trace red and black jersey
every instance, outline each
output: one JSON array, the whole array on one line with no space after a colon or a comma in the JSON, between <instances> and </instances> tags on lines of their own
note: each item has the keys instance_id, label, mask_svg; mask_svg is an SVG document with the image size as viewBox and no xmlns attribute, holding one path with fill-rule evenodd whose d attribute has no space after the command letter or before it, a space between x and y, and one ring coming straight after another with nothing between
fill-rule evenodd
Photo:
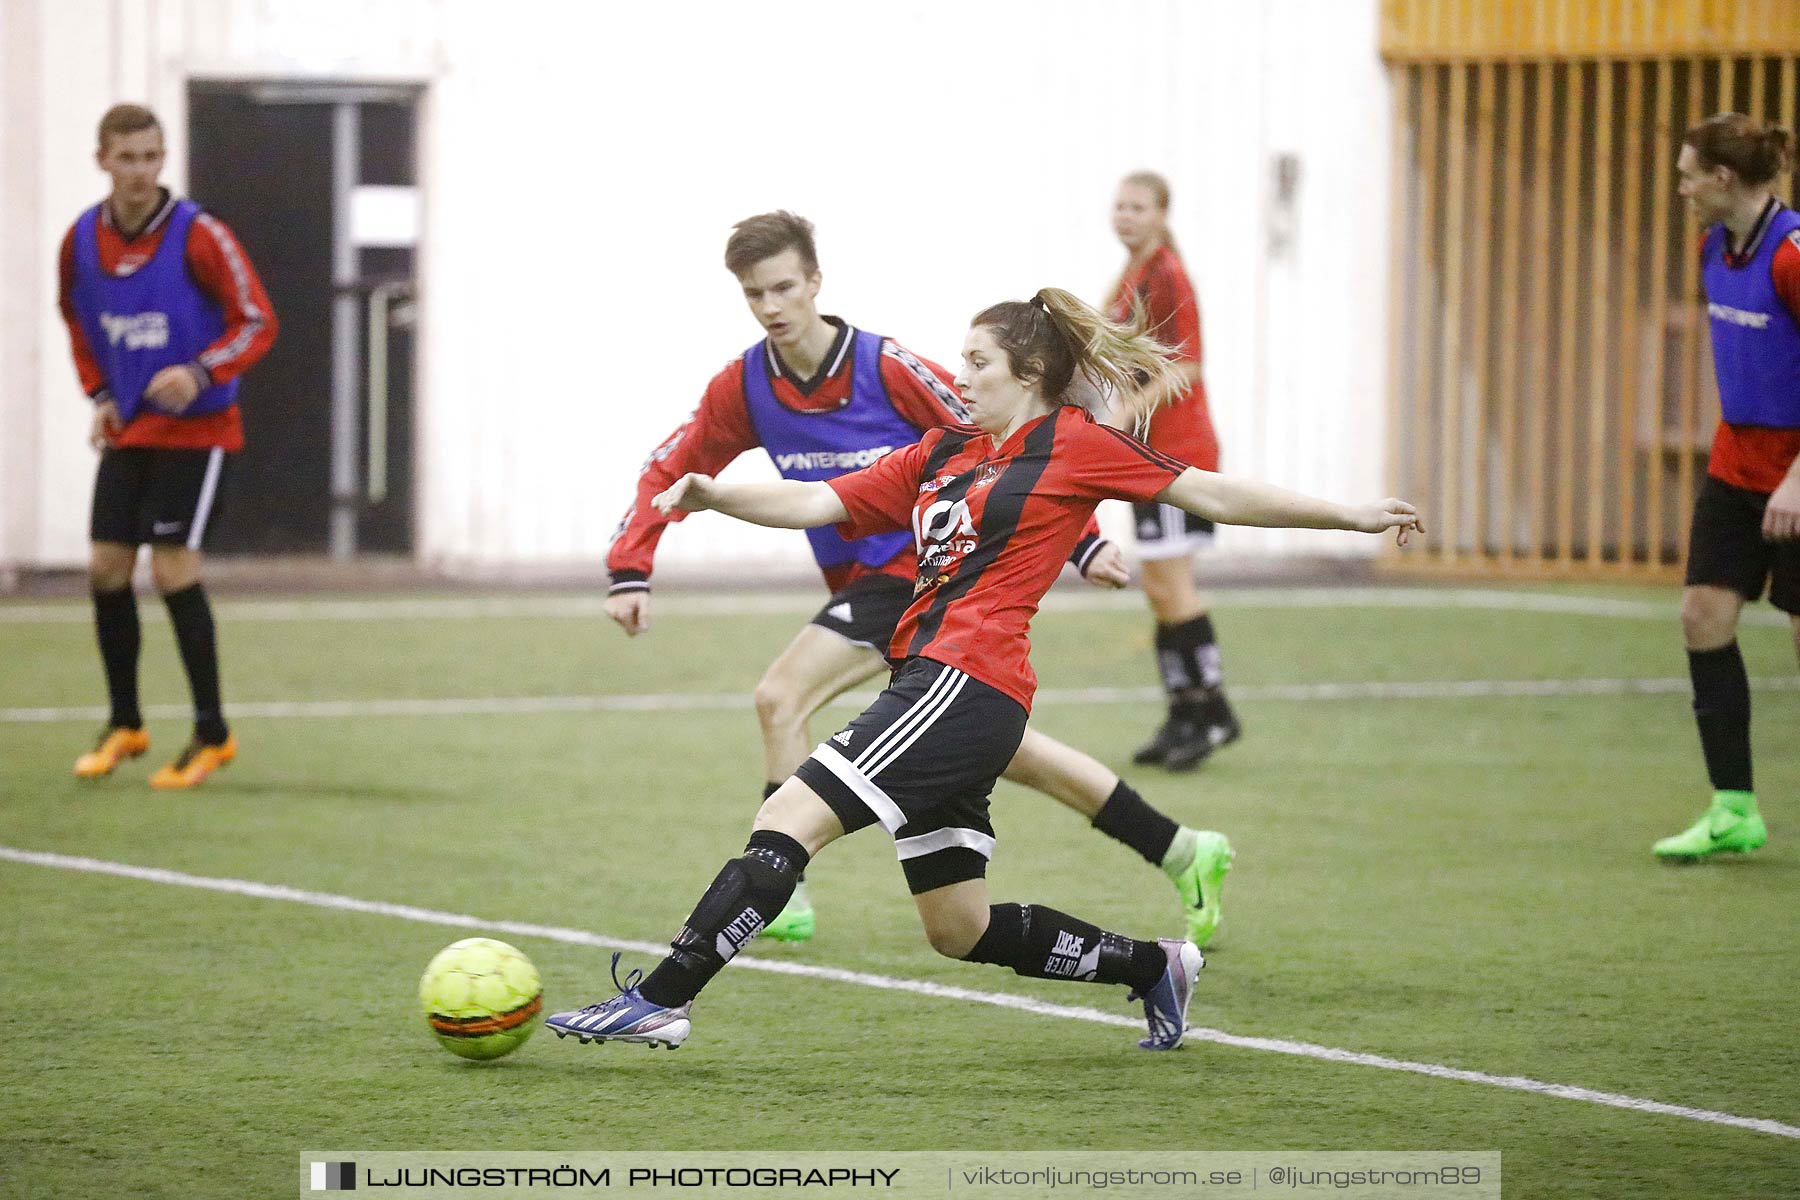
<instances>
[{"instance_id":1,"label":"red and black jersey","mask_svg":"<svg viewBox=\"0 0 1800 1200\"><path fill-rule=\"evenodd\" d=\"M223 384L243 374L266 354L276 339L278 323L259 276L234 235L216 216L203 212L191 223L185 249L186 266L196 286L222 309L226 328L195 360L213 384ZM239 450L244 442L240 410L235 404L220 411L196 416L178 416L147 409L131 421L113 443L119 447ZM164 189L164 202L138 232L128 235L118 227L109 204L103 205L96 240L101 269L117 276L128 276L153 259L179 199ZM71 350L82 389L97 401L106 399L107 383L76 315L72 296L75 280L74 226L70 227L61 244L59 255L60 309L69 335Z\"/></svg>"},{"instance_id":2,"label":"red and black jersey","mask_svg":"<svg viewBox=\"0 0 1800 1200\"><path fill-rule=\"evenodd\" d=\"M1140 300L1148 317L1151 334L1173 349L1179 361L1201 364L1202 344L1198 302L1193 286L1177 253L1165 243L1144 262L1120 279L1109 302L1109 314L1114 321L1130 320L1133 295ZM1211 420L1203 382L1199 382L1153 414L1146 439L1149 445L1206 470L1217 471L1220 453L1218 439Z\"/></svg>"},{"instance_id":3,"label":"red and black jersey","mask_svg":"<svg viewBox=\"0 0 1800 1200\"><path fill-rule=\"evenodd\" d=\"M644 584L651 571L657 543L670 522L685 517L686 513L660 514L649 501L690 471L715 475L743 453L761 446L748 410L743 379L744 359L739 355L711 380L696 411L651 454L639 476L633 506L626 512L607 554L607 564L616 591ZM880 372L888 397L898 415L920 432L960 421L966 416L946 369L916 356L891 339L883 342ZM773 352L768 355L771 386L779 402L799 412L822 414L822 420L848 403L853 376L854 329L838 318L826 317L840 332L813 379L799 379ZM853 562L825 571L827 586L834 592L872 570ZM902 553L878 571L911 580L913 573L909 554Z\"/></svg>"},{"instance_id":4,"label":"red and black jersey","mask_svg":"<svg viewBox=\"0 0 1800 1200\"><path fill-rule=\"evenodd\" d=\"M914 602L903 616L889 648L891 661L920 656L955 667L1029 706L1037 681L1029 662L1028 628L1039 602L1078 543L1100 499L1150 500L1162 492L1188 466L1120 431L1098 423L1083 409L1065 406L1018 429L1000 445L971 425L930 431L919 444L896 451L866 469L828 481L850 514L838 529L847 538L911 527L917 559Z\"/></svg>"},{"instance_id":5,"label":"red and black jersey","mask_svg":"<svg viewBox=\"0 0 1800 1200\"><path fill-rule=\"evenodd\" d=\"M1766 494L1775 491L1800 453L1800 429L1750 425L1733 425L1721 420L1714 434L1707 473L1735 487ZM1800 231L1793 232L1776 247L1769 264L1770 281L1784 306L1800 324ZM1765 235L1769 217L1781 206L1772 200L1761 221L1742 247L1726 246L1724 264L1735 269L1743 269L1755 258L1760 237Z\"/></svg>"}]
</instances>

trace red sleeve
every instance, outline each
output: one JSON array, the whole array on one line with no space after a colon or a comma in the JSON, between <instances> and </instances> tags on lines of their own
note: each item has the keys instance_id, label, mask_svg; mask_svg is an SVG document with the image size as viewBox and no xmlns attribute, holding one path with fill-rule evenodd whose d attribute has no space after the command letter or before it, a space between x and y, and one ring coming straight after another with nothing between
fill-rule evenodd
<instances>
[{"instance_id":1,"label":"red sleeve","mask_svg":"<svg viewBox=\"0 0 1800 1200\"><path fill-rule=\"evenodd\" d=\"M1176 350L1179 358L1196 363L1201 361L1202 346L1197 298L1185 274L1160 265L1148 273L1145 282L1145 304L1156 338Z\"/></svg>"},{"instance_id":2,"label":"red sleeve","mask_svg":"<svg viewBox=\"0 0 1800 1200\"><path fill-rule=\"evenodd\" d=\"M1187 465L1154 449L1123 431L1089 420L1067 422L1067 447L1059 447L1056 453L1063 463L1063 484L1068 494L1093 499L1117 498L1136 502L1152 500L1187 469Z\"/></svg>"},{"instance_id":3,"label":"red sleeve","mask_svg":"<svg viewBox=\"0 0 1800 1200\"><path fill-rule=\"evenodd\" d=\"M870 466L826 481L844 504L849 516L835 527L842 537L851 539L911 528L911 517L923 470L931 450L941 439L942 433L932 431L920 442L885 455Z\"/></svg>"},{"instance_id":4,"label":"red sleeve","mask_svg":"<svg viewBox=\"0 0 1800 1200\"><path fill-rule=\"evenodd\" d=\"M218 218L202 211L189 228L186 260L197 286L224 309L226 330L196 358L215 383L225 383L243 374L269 351L277 337L278 323L259 276L234 235Z\"/></svg>"},{"instance_id":5,"label":"red sleeve","mask_svg":"<svg viewBox=\"0 0 1800 1200\"><path fill-rule=\"evenodd\" d=\"M1794 230L1775 251L1771 263L1771 278L1776 292L1796 322L1800 324L1800 230Z\"/></svg>"},{"instance_id":6,"label":"red sleeve","mask_svg":"<svg viewBox=\"0 0 1800 1200\"><path fill-rule=\"evenodd\" d=\"M74 228L72 225L63 240L59 252L59 308L68 333L72 354L81 388L91 397L99 401L102 392L107 391L107 382L91 350L84 330L76 314L72 296L75 275L74 256Z\"/></svg>"},{"instance_id":7,"label":"red sleeve","mask_svg":"<svg viewBox=\"0 0 1800 1200\"><path fill-rule=\"evenodd\" d=\"M953 424L968 424L968 415L954 386L953 374L941 366L916 356L893 340L884 340L880 367L881 375L891 403L900 416L922 433L930 429Z\"/></svg>"},{"instance_id":8,"label":"red sleeve","mask_svg":"<svg viewBox=\"0 0 1800 1200\"><path fill-rule=\"evenodd\" d=\"M716 475L741 454L760 445L749 415L742 382L743 360L735 359L708 384L697 410L652 452L641 469L632 506L626 510L606 556L614 592L646 589L657 544L669 523L686 518L686 511L664 516L650 504L652 498L689 472Z\"/></svg>"}]
</instances>

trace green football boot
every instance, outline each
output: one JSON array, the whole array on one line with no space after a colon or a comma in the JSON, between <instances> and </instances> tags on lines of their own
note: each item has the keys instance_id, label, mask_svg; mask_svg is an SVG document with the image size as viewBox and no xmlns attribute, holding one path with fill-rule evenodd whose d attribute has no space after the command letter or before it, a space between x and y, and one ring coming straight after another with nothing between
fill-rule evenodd
<instances>
[{"instance_id":1,"label":"green football boot","mask_svg":"<svg viewBox=\"0 0 1800 1200\"><path fill-rule=\"evenodd\" d=\"M776 941L797 943L811 940L815 931L815 915L808 896L805 883L801 882L797 886L787 905L763 930L763 935Z\"/></svg>"},{"instance_id":2,"label":"green football boot","mask_svg":"<svg viewBox=\"0 0 1800 1200\"><path fill-rule=\"evenodd\" d=\"M1234 852L1226 835L1211 831L1194 831L1194 854L1186 864L1173 865L1165 863L1163 869L1173 880L1180 895L1185 915L1187 939L1203 948L1217 932L1222 922L1222 884L1233 863Z\"/></svg>"},{"instance_id":3,"label":"green football boot","mask_svg":"<svg viewBox=\"0 0 1800 1200\"><path fill-rule=\"evenodd\" d=\"M1764 845L1767 839L1766 827L1758 811L1753 794L1746 792L1717 792L1705 814L1683 832L1654 842L1653 851L1660 858L1672 860L1698 860L1717 853L1748 853Z\"/></svg>"}]
</instances>

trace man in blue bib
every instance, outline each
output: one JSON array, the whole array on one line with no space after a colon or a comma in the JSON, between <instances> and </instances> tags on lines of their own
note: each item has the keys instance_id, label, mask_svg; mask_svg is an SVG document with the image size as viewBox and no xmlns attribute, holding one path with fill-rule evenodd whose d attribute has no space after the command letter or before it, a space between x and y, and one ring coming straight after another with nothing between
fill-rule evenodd
<instances>
[{"instance_id":1,"label":"man in blue bib","mask_svg":"<svg viewBox=\"0 0 1800 1200\"><path fill-rule=\"evenodd\" d=\"M192 788L235 757L237 744L224 718L212 611L201 582L201 551L217 522L229 455L244 444L237 398L239 378L273 345L277 325L263 287L241 246L220 220L157 183L164 157L162 128L152 112L138 105L118 105L100 121L97 163L112 179L111 195L79 216L63 240L60 258L61 306L80 383L95 405L90 440L101 455L92 501L90 574L98 639L111 703L110 717L93 750L78 757L73 771L79 778L100 778L149 749L138 700L139 621L131 580L140 545L150 545L152 577L167 607L195 704L194 735L183 753L150 777L156 788Z\"/></svg>"},{"instance_id":2,"label":"man in blue bib","mask_svg":"<svg viewBox=\"0 0 1800 1200\"><path fill-rule=\"evenodd\" d=\"M1768 591L1771 604L1789 614L1800 651L1800 216L1775 198L1770 187L1792 152L1792 136L1740 114L1726 112L1686 132L1679 157L1680 192L1706 227L1700 256L1722 414L1693 513L1682 612L1698 729L1713 796L1706 812L1684 832L1656 841L1652 851L1664 860L1689 861L1724 853L1747 853L1762 846L1768 835L1754 795L1750 738L1751 693L1736 634L1742 607Z\"/></svg>"}]
</instances>

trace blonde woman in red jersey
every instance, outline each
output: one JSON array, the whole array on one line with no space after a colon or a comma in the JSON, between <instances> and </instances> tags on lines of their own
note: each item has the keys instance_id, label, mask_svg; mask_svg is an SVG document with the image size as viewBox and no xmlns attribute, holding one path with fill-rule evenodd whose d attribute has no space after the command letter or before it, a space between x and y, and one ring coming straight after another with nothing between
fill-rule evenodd
<instances>
[{"instance_id":1,"label":"blonde woman in red jersey","mask_svg":"<svg viewBox=\"0 0 1800 1200\"><path fill-rule=\"evenodd\" d=\"M1219 445L1208 410L1201 370L1201 336L1197 298L1167 227L1170 193L1166 180L1154 172L1138 171L1121 180L1113 207L1113 227L1129 257L1107 303L1109 315L1116 323L1130 320L1135 307L1142 307L1151 333L1173 351L1172 372L1140 386L1130 402L1140 410L1154 412L1143 438L1152 447L1209 472L1219 469ZM1195 552L1212 540L1213 522L1168 504L1150 502L1133 504L1143 587L1156 621L1155 651L1168 702L1167 718L1155 735L1134 754L1134 762L1190 771L1219 747L1239 738L1240 725L1225 697L1220 659L1210 614L1193 580Z\"/></svg>"},{"instance_id":2,"label":"blonde woman in red jersey","mask_svg":"<svg viewBox=\"0 0 1800 1200\"><path fill-rule=\"evenodd\" d=\"M1043 905L990 904L984 874L995 845L987 798L1024 738L1036 680L1029 662L1028 624L1102 498L1165 502L1211 520L1256 525L1407 533L1420 525L1412 506L1396 499L1349 507L1195 469L1095 420L1092 411L1143 378L1127 399L1136 403L1175 376L1165 349L1138 324L1119 327L1067 292L1045 289L1029 302L1003 302L978 313L966 338L957 388L973 424L938 429L862 469L826 480L730 485L690 472L653 500L661 512L712 510L775 528L835 527L846 538L911 529L917 566L914 596L888 647L893 680L869 708L820 745L761 807L744 854L724 865L651 975L632 972L612 999L547 1018L559 1036L679 1046L690 1034L694 996L784 907L807 863L836 839L879 822L892 837L930 945L946 957L1009 967L1021 976L1125 984L1143 1001L1148 1033L1139 1047L1167 1051L1180 1045L1202 953L1190 940L1133 940Z\"/></svg>"},{"instance_id":3,"label":"blonde woman in red jersey","mask_svg":"<svg viewBox=\"0 0 1800 1200\"><path fill-rule=\"evenodd\" d=\"M723 257L766 339L714 377L695 412L648 456L635 489L635 497L607 553L612 582L606 612L631 636L650 629L650 579L656 545L667 527L687 514L658 511L652 500L688 473L715 475L748 450L764 449L784 475L819 480L848 470L964 416L948 370L914 356L893 340L857 330L817 307L822 278L812 223L794 213L783 211L755 215L735 225ZM856 556L819 559L831 596L768 668L754 691L764 744L764 800L806 759L813 745L809 722L831 699L884 671L883 655L914 593L913 539L902 535L861 539ZM1089 819L1095 829L1129 847L1170 878L1181 896L1189 938L1204 948L1222 921L1222 884L1233 854L1224 833L1180 827L1100 762L1035 730L1028 730L1005 777L1056 799ZM1122 553L1093 528L1073 557L1085 578L1109 587L1128 583ZM764 927L763 935L784 942L808 941L817 919L803 879L783 912ZM820 457L829 465L792 471L780 463Z\"/></svg>"}]
</instances>

